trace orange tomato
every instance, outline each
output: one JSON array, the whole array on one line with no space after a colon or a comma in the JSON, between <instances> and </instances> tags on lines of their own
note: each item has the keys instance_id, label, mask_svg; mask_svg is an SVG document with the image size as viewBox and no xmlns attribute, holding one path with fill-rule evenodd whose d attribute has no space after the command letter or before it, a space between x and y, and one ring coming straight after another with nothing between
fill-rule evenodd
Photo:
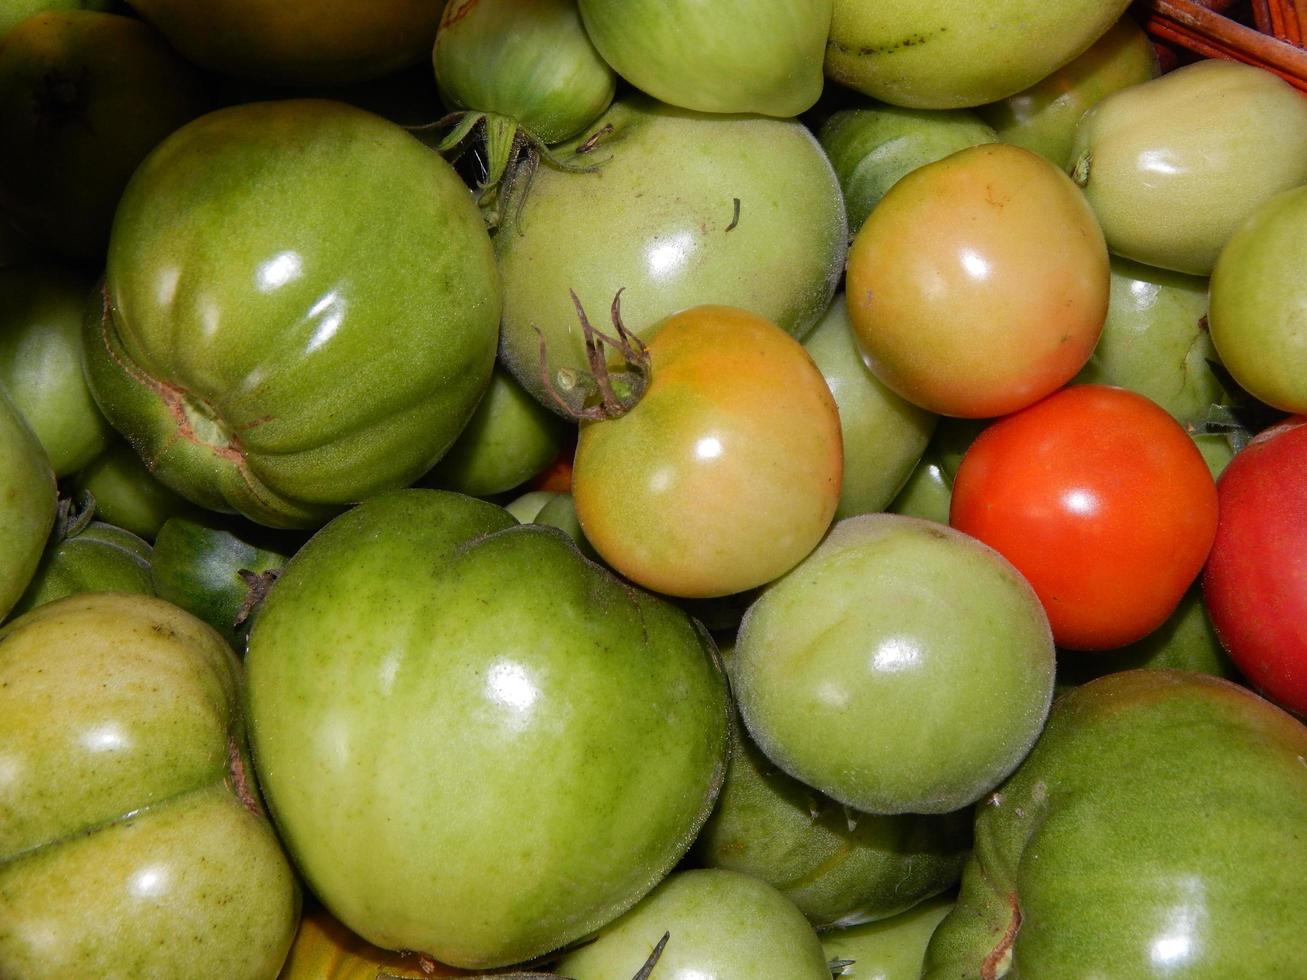
<instances>
[{"instance_id":1,"label":"orange tomato","mask_svg":"<svg viewBox=\"0 0 1307 980\"><path fill-rule=\"evenodd\" d=\"M652 378L635 406L619 418L582 423L573 470L573 497L583 531L600 556L624 576L649 589L683 598L729 595L769 582L793 567L817 545L832 520L839 497L843 459L838 410L820 371L800 344L769 320L744 310L721 306L698 306L673 315L656 328L648 347Z\"/></svg>"}]
</instances>

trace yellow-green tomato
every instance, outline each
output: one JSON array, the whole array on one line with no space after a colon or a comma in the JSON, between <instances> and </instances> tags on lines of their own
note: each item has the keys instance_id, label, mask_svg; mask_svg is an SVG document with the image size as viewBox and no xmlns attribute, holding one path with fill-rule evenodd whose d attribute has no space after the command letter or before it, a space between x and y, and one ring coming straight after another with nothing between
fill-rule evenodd
<instances>
[{"instance_id":1,"label":"yellow-green tomato","mask_svg":"<svg viewBox=\"0 0 1307 980\"><path fill-rule=\"evenodd\" d=\"M573 470L573 494L583 533L607 563L637 584L668 595L698 598L736 593L768 582L787 572L815 547L832 520L839 499L842 474L842 446L838 408L818 368L799 343L767 319L732 307L700 306L672 316L657 327L649 344L651 381L636 405L619 418L583 423Z\"/></svg>"},{"instance_id":2,"label":"yellow-green tomato","mask_svg":"<svg viewBox=\"0 0 1307 980\"><path fill-rule=\"evenodd\" d=\"M663 102L700 111L722 113L753 113L792 118L812 106L821 93L823 51L831 21L832 0L647 0L578 0L585 27L604 58L630 83Z\"/></svg>"},{"instance_id":3,"label":"yellow-green tomato","mask_svg":"<svg viewBox=\"0 0 1307 980\"><path fill-rule=\"evenodd\" d=\"M203 974L233 980L263 980L276 975L291 942L299 912L299 887L260 804L245 748L244 722L238 704L242 670L232 651L210 627L161 599L121 593L78 594L41 606L0 629L0 772L5 773L0 847L0 976L39 980L68 977L135 978Z\"/></svg>"},{"instance_id":4,"label":"yellow-green tomato","mask_svg":"<svg viewBox=\"0 0 1307 980\"><path fill-rule=\"evenodd\" d=\"M54 267L29 267L0 271L0 381L39 438L58 477L70 475L107 450L112 431L93 401L83 375L82 321L92 284L86 275Z\"/></svg>"},{"instance_id":5,"label":"yellow-green tomato","mask_svg":"<svg viewBox=\"0 0 1307 980\"><path fill-rule=\"evenodd\" d=\"M920 980L927 946L935 928L953 907L954 901L951 896L941 896L922 903L907 911L888 919L823 933L822 944L829 961L846 964L836 976L841 980Z\"/></svg>"},{"instance_id":6,"label":"yellow-green tomato","mask_svg":"<svg viewBox=\"0 0 1307 980\"><path fill-rule=\"evenodd\" d=\"M945 813L975 802L1011 772L1034 744L1048 711L1053 689L1054 651L1048 619L1032 587L1007 560L972 537L934 523L896 515L880 514L851 517L837 524L818 549L786 577L770 586L746 613L737 638L733 684L742 718L758 747L785 772L843 803L868 813Z\"/></svg>"},{"instance_id":7,"label":"yellow-green tomato","mask_svg":"<svg viewBox=\"0 0 1307 980\"><path fill-rule=\"evenodd\" d=\"M971 147L915 171L898 182L873 211L849 250L846 301L855 333L872 371L892 390L925 409L940 414L976 418L1004 415L1030 404L1068 382L1088 359L1101 333L1109 296L1109 256L1093 213L1068 177L1036 153L1003 143Z\"/></svg>"},{"instance_id":8,"label":"yellow-green tomato","mask_svg":"<svg viewBox=\"0 0 1307 980\"><path fill-rule=\"evenodd\" d=\"M916 0L836 0L825 65L828 78L889 103L918 108L960 108L991 102L1023 90L1081 54L1116 21L1128 5L1128 0L993 0L984 4L969 0L937 0L927 4Z\"/></svg>"},{"instance_id":9,"label":"yellow-green tomato","mask_svg":"<svg viewBox=\"0 0 1307 980\"><path fill-rule=\"evenodd\" d=\"M823 375L839 410L844 458L843 480L835 519L883 510L898 493L920 458L935 428L937 417L892 392L868 370L856 346L843 294L836 297L825 317L804 340L804 345Z\"/></svg>"},{"instance_id":10,"label":"yellow-green tomato","mask_svg":"<svg viewBox=\"0 0 1307 980\"><path fill-rule=\"evenodd\" d=\"M1039 153L1059 167L1067 166L1077 122L1086 110L1113 92L1150 80L1159 74L1158 59L1151 40L1131 18L1123 17L1083 54L1029 88L1002 100L977 108L978 115L993 126L1003 140Z\"/></svg>"},{"instance_id":11,"label":"yellow-green tomato","mask_svg":"<svg viewBox=\"0 0 1307 980\"><path fill-rule=\"evenodd\" d=\"M39 564L47 538L55 520L57 494L54 475L39 442L2 388L0 388L0 618L7 614L26 589Z\"/></svg>"},{"instance_id":12,"label":"yellow-green tomato","mask_svg":"<svg viewBox=\"0 0 1307 980\"><path fill-rule=\"evenodd\" d=\"M1201 60L1151 81L1119 91L1090 109L1078 123L1070 160L1073 174L1100 221L1112 252L1154 266L1197 275L1209 275L1223 246L1237 228L1263 203L1280 192L1307 182L1307 99L1280 78L1259 68L1226 60Z\"/></svg>"},{"instance_id":13,"label":"yellow-green tomato","mask_svg":"<svg viewBox=\"0 0 1307 980\"><path fill-rule=\"evenodd\" d=\"M1257 398L1283 411L1307 413L1307 350L1304 346L1304 326L1307 316L1307 186L1283 192L1260 207L1224 246L1211 279L1210 322L1211 338L1222 361L1236 381Z\"/></svg>"},{"instance_id":14,"label":"yellow-green tomato","mask_svg":"<svg viewBox=\"0 0 1307 980\"><path fill-rule=\"evenodd\" d=\"M557 967L559 974L576 980L615 980L636 977L665 933L668 939L649 976L705 980L829 980L830 974L819 938L797 908L769 884L742 873L717 869L699 869L672 874L636 907L601 931L596 939L564 957Z\"/></svg>"}]
</instances>

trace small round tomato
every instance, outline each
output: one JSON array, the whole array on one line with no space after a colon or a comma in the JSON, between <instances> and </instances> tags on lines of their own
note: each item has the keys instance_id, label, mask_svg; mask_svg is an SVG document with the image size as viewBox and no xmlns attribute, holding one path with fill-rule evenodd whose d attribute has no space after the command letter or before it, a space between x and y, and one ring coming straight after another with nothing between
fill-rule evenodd
<instances>
[{"instance_id":1,"label":"small round tomato","mask_svg":"<svg viewBox=\"0 0 1307 980\"><path fill-rule=\"evenodd\" d=\"M619 417L583 424L573 469L573 494L582 529L598 553L619 572L646 588L681 597L710 597L736 593L769 582L792 568L816 546L833 518L840 495L843 455L838 409L823 376L803 347L771 321L741 309L701 305L674 315L659 325L648 347L650 381L634 407Z\"/></svg>"},{"instance_id":2,"label":"small round tomato","mask_svg":"<svg viewBox=\"0 0 1307 980\"><path fill-rule=\"evenodd\" d=\"M1165 622L1201 569L1215 537L1217 514L1216 487L1202 456L1183 428L1153 401L1125 389L1096 385L1071 386L986 428L963 457L953 489L950 524L996 548L1026 576L1045 605L1057 644L1074 650L1112 649L1142 638Z\"/></svg>"}]
</instances>

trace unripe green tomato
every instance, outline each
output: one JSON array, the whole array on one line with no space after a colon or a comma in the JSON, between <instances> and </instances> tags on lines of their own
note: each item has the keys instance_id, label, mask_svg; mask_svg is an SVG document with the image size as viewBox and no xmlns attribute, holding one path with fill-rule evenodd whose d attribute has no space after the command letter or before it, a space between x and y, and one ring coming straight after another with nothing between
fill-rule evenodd
<instances>
[{"instance_id":1,"label":"unripe green tomato","mask_svg":"<svg viewBox=\"0 0 1307 980\"><path fill-rule=\"evenodd\" d=\"M6 615L26 589L39 564L47 538L55 521L57 494L54 475L41 445L4 390L0 387L0 618Z\"/></svg>"},{"instance_id":2,"label":"unripe green tomato","mask_svg":"<svg viewBox=\"0 0 1307 980\"><path fill-rule=\"evenodd\" d=\"M41 562L27 590L11 612L11 619L43 604L77 593L110 591L154 595L151 579L151 548L148 542L129 531L94 520L84 528L48 545Z\"/></svg>"},{"instance_id":3,"label":"unripe green tomato","mask_svg":"<svg viewBox=\"0 0 1307 980\"><path fill-rule=\"evenodd\" d=\"M107 449L112 431L90 395L83 373L82 322L92 284L86 276L53 267L29 267L0 271L0 382L41 441L57 476L67 476L82 468Z\"/></svg>"},{"instance_id":4,"label":"unripe green tomato","mask_svg":"<svg viewBox=\"0 0 1307 980\"><path fill-rule=\"evenodd\" d=\"M862 513L870 513L884 510L904 484L923 453L937 422L937 417L894 393L875 377L866 366L855 343L843 294L838 293L825 317L804 340L804 346L822 373L838 408L842 438L844 463L840 497L834 520Z\"/></svg>"},{"instance_id":5,"label":"unripe green tomato","mask_svg":"<svg viewBox=\"0 0 1307 980\"><path fill-rule=\"evenodd\" d=\"M608 108L616 90L616 75L594 48L581 21L575 0L448 0L433 49L433 66L442 97L452 107L508 116L548 145L574 137Z\"/></svg>"},{"instance_id":6,"label":"unripe green tomato","mask_svg":"<svg viewBox=\"0 0 1307 980\"><path fill-rule=\"evenodd\" d=\"M720 113L751 113L793 118L811 107L821 94L823 49L831 22L832 0L715 0L711 4L692 0L578 0L587 31L601 54L628 82L662 102L698 111Z\"/></svg>"},{"instance_id":7,"label":"unripe green tomato","mask_svg":"<svg viewBox=\"0 0 1307 980\"><path fill-rule=\"evenodd\" d=\"M972 0L939 0L925 5L918 0L836 0L825 65L828 78L888 103L917 108L962 108L992 102L1026 89L1081 54L1115 22L1128 6L1128 0L995 0L980 5Z\"/></svg>"},{"instance_id":8,"label":"unripe green tomato","mask_svg":"<svg viewBox=\"0 0 1307 980\"><path fill-rule=\"evenodd\" d=\"M557 455L564 443L568 425L530 396L506 370L497 365L485 393L468 423L448 451L431 471L420 481L422 485L478 496L489 496L511 490L543 470Z\"/></svg>"},{"instance_id":9,"label":"unripe green tomato","mask_svg":"<svg viewBox=\"0 0 1307 980\"><path fill-rule=\"evenodd\" d=\"M1085 111L1112 93L1157 77L1160 68L1151 40L1129 16L1122 18L1080 56L1027 89L1002 100L977 108L977 114L994 128L1002 140L1037 152L1059 167L1068 166L1076 125Z\"/></svg>"},{"instance_id":10,"label":"unripe green tomato","mask_svg":"<svg viewBox=\"0 0 1307 980\"><path fill-rule=\"evenodd\" d=\"M0 204L27 233L57 253L102 261L115 209L132 172L161 140L208 108L202 78L151 27L132 17L79 10L62 10L31 17L0 40L0 146L16 148L0 155Z\"/></svg>"},{"instance_id":11,"label":"unripe green tomato","mask_svg":"<svg viewBox=\"0 0 1307 980\"><path fill-rule=\"evenodd\" d=\"M343 103L308 99L250 103L210 113L173 134L136 170L115 219L100 315L87 318L87 376L96 401L163 483L205 508L238 513L272 527L315 527L341 506L410 483L433 466L463 429L491 380L502 292L488 234L466 187L450 166L401 127ZM384 257L361 268L360 256Z\"/></svg>"},{"instance_id":12,"label":"unripe green tomato","mask_svg":"<svg viewBox=\"0 0 1307 980\"><path fill-rule=\"evenodd\" d=\"M950 896L942 896L924 902L892 918L823 933L821 937L824 951L830 961L848 963L836 976L841 980L920 980L926 949L935 928L954 906L954 899Z\"/></svg>"},{"instance_id":13,"label":"unripe green tomato","mask_svg":"<svg viewBox=\"0 0 1307 980\"><path fill-rule=\"evenodd\" d=\"M70 596L42 606L0 628L0 762L6 775L0 849L0 975L37 980L75 976L129 980L203 973L232 980L266 980L276 974L289 948L299 913L299 887L261 807L245 749L244 724L238 704L242 670L230 648L207 626L163 600L140 595L99 593Z\"/></svg>"},{"instance_id":14,"label":"unripe green tomato","mask_svg":"<svg viewBox=\"0 0 1307 980\"><path fill-rule=\"evenodd\" d=\"M1265 203L1234 233L1223 249L1212 276L1209 322L1212 342L1233 379L1259 400L1286 412L1307 413L1307 349L1303 342L1303 322L1307 293L1307 186L1283 192Z\"/></svg>"},{"instance_id":15,"label":"unripe green tomato","mask_svg":"<svg viewBox=\"0 0 1307 980\"><path fill-rule=\"evenodd\" d=\"M734 690L748 731L765 754L786 772L839 801L870 813L944 813L973 803L996 786L1023 759L1041 730L1053 690L1054 654L1049 622L1032 588L1000 554L954 529L898 515L876 514L849 518L837 524L821 545L793 571L766 590L745 615L737 640Z\"/></svg>"},{"instance_id":16,"label":"unripe green tomato","mask_svg":"<svg viewBox=\"0 0 1307 980\"><path fill-rule=\"evenodd\" d=\"M112 8L117 0L7 0L0 8L0 37L23 20L43 11L72 9L105 10Z\"/></svg>"},{"instance_id":17,"label":"unripe green tomato","mask_svg":"<svg viewBox=\"0 0 1307 980\"><path fill-rule=\"evenodd\" d=\"M1157 267L1203 276L1209 275L1224 244L1259 206L1280 192L1307 182L1307 100L1285 81L1260 68L1225 60L1203 60L1111 95L1089 110L1078 123L1071 156L1072 174L1101 223L1109 248L1116 254Z\"/></svg>"},{"instance_id":18,"label":"unripe green tomato","mask_svg":"<svg viewBox=\"0 0 1307 980\"><path fill-rule=\"evenodd\" d=\"M850 234L855 236L871 211L892 186L913 170L971 146L999 141L995 131L970 111L915 109L886 105L873 106L836 111L820 128L819 139L837 174L846 205Z\"/></svg>"},{"instance_id":19,"label":"unripe green tomato","mask_svg":"<svg viewBox=\"0 0 1307 980\"><path fill-rule=\"evenodd\" d=\"M628 329L645 339L655 323L685 308L708 303L737 306L766 317L791 334L800 338L825 314L843 268L847 237L843 202L835 175L814 136L798 122L747 116L714 116L672 108L641 97L618 100L589 132L613 126L587 153L576 152L584 142L559 152L563 160L580 165L603 162L595 173L565 173L541 166L517 221L496 235L495 244L505 291L501 346L503 362L525 388L549 408L558 407L541 378L542 333L552 384L587 368L583 335L569 291L573 290L599 329L609 329L605 314L620 289L622 317Z\"/></svg>"},{"instance_id":20,"label":"unripe green tomato","mask_svg":"<svg viewBox=\"0 0 1307 980\"><path fill-rule=\"evenodd\" d=\"M1145 395L1182 423L1196 422L1206 415L1211 406L1225 402L1228 397L1219 375L1211 368L1217 357L1207 325L1208 285L1204 279L1150 267L1118 257L1112 257L1108 311L1101 336L1088 362L1073 381L1121 386Z\"/></svg>"},{"instance_id":21,"label":"unripe green tomato","mask_svg":"<svg viewBox=\"0 0 1307 980\"><path fill-rule=\"evenodd\" d=\"M673 873L637 906L608 926L591 942L565 956L556 967L561 975L577 980L614 980L636 976L663 935L669 936L650 977L770 980L829 980L830 974L819 939L797 908L771 886L746 874L718 869L700 869Z\"/></svg>"},{"instance_id":22,"label":"unripe green tomato","mask_svg":"<svg viewBox=\"0 0 1307 980\"><path fill-rule=\"evenodd\" d=\"M96 514L106 522L130 531L147 540L153 540L165 522L176 515L197 518L205 512L156 480L133 449L121 440L115 439L107 450L75 475L73 486L78 495L89 494L95 505Z\"/></svg>"}]
</instances>

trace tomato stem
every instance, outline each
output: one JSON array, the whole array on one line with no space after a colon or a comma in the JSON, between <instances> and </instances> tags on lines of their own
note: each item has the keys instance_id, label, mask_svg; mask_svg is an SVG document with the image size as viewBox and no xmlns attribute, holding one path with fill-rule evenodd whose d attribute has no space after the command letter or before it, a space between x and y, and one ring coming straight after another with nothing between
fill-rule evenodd
<instances>
[{"instance_id":1,"label":"tomato stem","mask_svg":"<svg viewBox=\"0 0 1307 980\"><path fill-rule=\"evenodd\" d=\"M647 347L640 338L626 328L621 318L620 301L624 287L614 297L609 313L617 336L604 333L592 325L575 291L569 292L582 329L589 372L564 368L552 373L549 368L547 346L543 333L537 328L540 339L540 369L543 386L569 419L576 421L586 420L595 421L616 419L630 411L643 395L651 380L651 360ZM608 348L620 356L619 367L609 366Z\"/></svg>"}]
</instances>

